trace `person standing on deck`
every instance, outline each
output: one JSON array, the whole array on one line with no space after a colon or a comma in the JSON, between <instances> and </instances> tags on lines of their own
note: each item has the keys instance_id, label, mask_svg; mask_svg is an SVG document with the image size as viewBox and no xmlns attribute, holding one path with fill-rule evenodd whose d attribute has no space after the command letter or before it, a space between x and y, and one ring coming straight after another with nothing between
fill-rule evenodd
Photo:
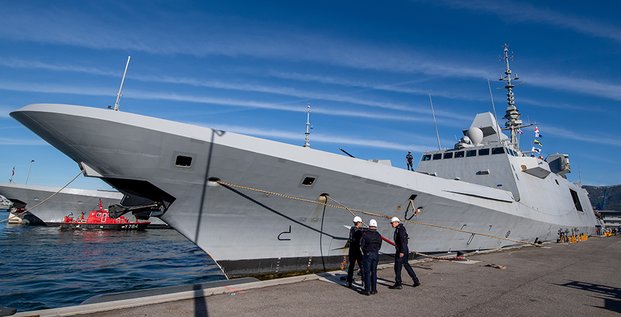
<instances>
[{"instance_id":1,"label":"person standing on deck","mask_svg":"<svg viewBox=\"0 0 621 317\"><path fill-rule=\"evenodd\" d=\"M406 156L406 161L408 170L414 171L413 166L413 157L410 150L409 152L408 150L408 154Z\"/></svg>"}]
</instances>

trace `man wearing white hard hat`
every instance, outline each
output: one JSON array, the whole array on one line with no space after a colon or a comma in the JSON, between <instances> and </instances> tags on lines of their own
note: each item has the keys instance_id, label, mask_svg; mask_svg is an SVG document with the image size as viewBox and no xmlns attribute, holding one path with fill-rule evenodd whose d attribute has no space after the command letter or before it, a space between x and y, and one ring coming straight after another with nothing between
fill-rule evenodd
<instances>
[{"instance_id":1,"label":"man wearing white hard hat","mask_svg":"<svg viewBox=\"0 0 621 317\"><path fill-rule=\"evenodd\" d=\"M392 227L395 228L394 237L395 248L396 248L394 269L395 271L395 284L388 287L391 289L402 289L402 284L401 273L403 266L413 281L413 287L419 286L420 282L408 261L409 252L408 243L408 235L406 229L400 221L399 217L393 217L391 220Z\"/></svg>"},{"instance_id":2,"label":"man wearing white hard hat","mask_svg":"<svg viewBox=\"0 0 621 317\"><path fill-rule=\"evenodd\" d=\"M362 255L360 247L360 243L362 236L362 225L363 223L361 217L355 216L353 220L354 225L350 228L349 239L349 253L348 255L349 263L347 279L347 286L351 288L353 281L353 274L356 262L357 262L361 273L362 271L363 273Z\"/></svg>"},{"instance_id":3,"label":"man wearing white hard hat","mask_svg":"<svg viewBox=\"0 0 621 317\"><path fill-rule=\"evenodd\" d=\"M363 263L364 271L363 275L364 279L364 290L363 294L368 295L377 294L377 268L379 257L379 251L381 248L382 240L381 236L377 231L377 221L372 218L369 222L369 229L363 233L361 241L361 247L363 255Z\"/></svg>"}]
</instances>

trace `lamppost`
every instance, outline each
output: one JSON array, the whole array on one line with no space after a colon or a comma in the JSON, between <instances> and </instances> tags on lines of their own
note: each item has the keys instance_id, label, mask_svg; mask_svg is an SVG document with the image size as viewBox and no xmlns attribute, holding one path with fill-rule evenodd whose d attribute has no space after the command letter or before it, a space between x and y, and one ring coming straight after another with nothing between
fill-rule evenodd
<instances>
[{"instance_id":1,"label":"lamppost","mask_svg":"<svg viewBox=\"0 0 621 317\"><path fill-rule=\"evenodd\" d=\"M31 160L29 167L28 173L27 176L26 183L24 184L27 184L29 179L30 174L32 165L35 161L36 160Z\"/></svg>"}]
</instances>

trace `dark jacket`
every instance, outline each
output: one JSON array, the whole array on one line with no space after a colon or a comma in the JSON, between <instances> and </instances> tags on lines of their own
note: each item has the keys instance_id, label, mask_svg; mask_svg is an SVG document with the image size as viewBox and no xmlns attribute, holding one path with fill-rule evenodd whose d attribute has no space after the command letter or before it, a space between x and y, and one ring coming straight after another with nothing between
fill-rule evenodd
<instances>
[{"instance_id":1,"label":"dark jacket","mask_svg":"<svg viewBox=\"0 0 621 317\"><path fill-rule=\"evenodd\" d=\"M406 229L403 224L400 223L395 229L394 234L394 244L395 242L396 253L405 253L409 252L408 245L408 235Z\"/></svg>"},{"instance_id":2,"label":"dark jacket","mask_svg":"<svg viewBox=\"0 0 621 317\"><path fill-rule=\"evenodd\" d=\"M372 252L377 253L381 248L382 241L381 236L376 230L365 230L362 236L361 243L361 247L363 254L367 254Z\"/></svg>"},{"instance_id":3,"label":"dark jacket","mask_svg":"<svg viewBox=\"0 0 621 317\"><path fill-rule=\"evenodd\" d=\"M355 227L356 226L352 226L350 229L349 238L348 240L349 244L349 253L359 253L360 251L360 244L363 233L363 230Z\"/></svg>"}]
</instances>

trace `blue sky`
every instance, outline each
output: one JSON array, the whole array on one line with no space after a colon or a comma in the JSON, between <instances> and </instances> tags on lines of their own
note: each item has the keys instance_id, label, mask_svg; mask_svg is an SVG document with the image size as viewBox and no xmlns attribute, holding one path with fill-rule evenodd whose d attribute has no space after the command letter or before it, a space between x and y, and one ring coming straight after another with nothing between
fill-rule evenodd
<instances>
[{"instance_id":1,"label":"blue sky","mask_svg":"<svg viewBox=\"0 0 621 317\"><path fill-rule=\"evenodd\" d=\"M443 147L451 147L478 112L492 111L487 82L491 80L497 112L502 118L506 106L503 85L497 78L505 70L501 57L503 44L508 42L513 53L512 70L521 76L514 93L524 122L536 122L543 136L543 155L559 152L570 154L573 171L569 179L592 185L621 184L621 171L615 166L621 153L621 138L617 137L621 83L617 73L621 68L621 24L618 19L621 3L611 2L598 6L579 1L342 1L60 1L0 1L0 150L0 182L7 182L15 165L15 182L24 184L32 160L29 184L64 186L78 171L77 165L8 116L9 112L31 103L63 103L105 108L113 104L127 56L132 55L120 110L212 127L294 144L303 145L306 104L312 105L312 147L337 154L342 147L359 158L392 160L393 165L405 168L404 154L411 149L418 160L422 151L435 149L436 141L428 94L432 95ZM79 178L70 187L109 188L97 179ZM522 136L522 148L531 149L533 128Z\"/></svg>"}]
</instances>

